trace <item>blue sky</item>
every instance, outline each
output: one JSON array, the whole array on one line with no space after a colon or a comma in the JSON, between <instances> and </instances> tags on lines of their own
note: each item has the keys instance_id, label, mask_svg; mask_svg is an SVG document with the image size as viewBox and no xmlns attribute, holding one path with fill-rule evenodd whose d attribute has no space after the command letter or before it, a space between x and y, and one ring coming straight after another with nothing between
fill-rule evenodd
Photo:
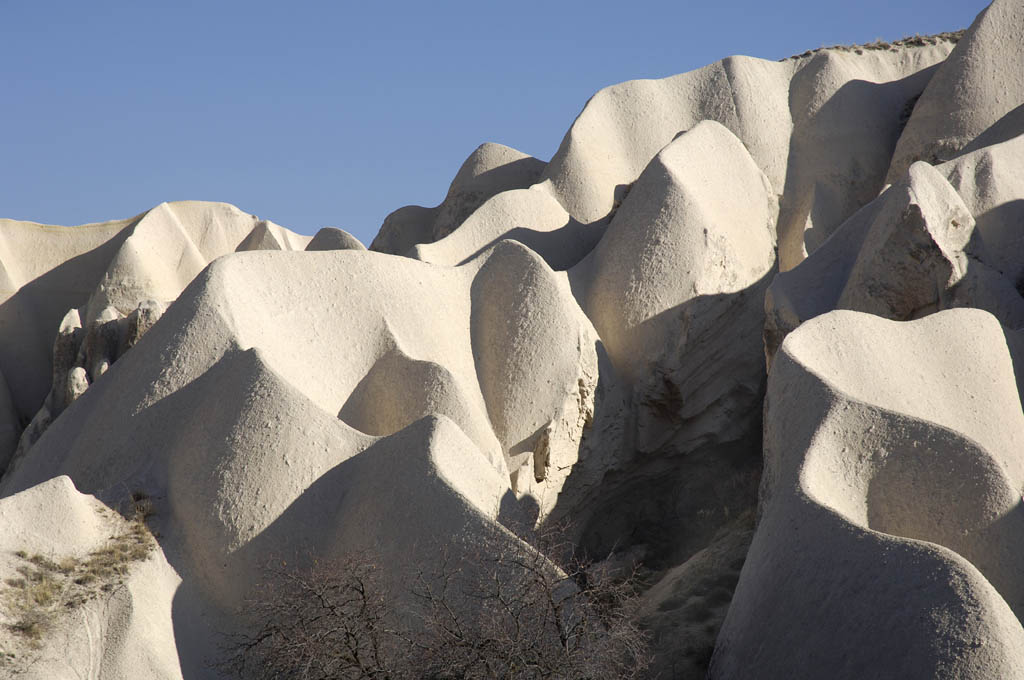
<instances>
[{"instance_id":1,"label":"blue sky","mask_svg":"<svg viewBox=\"0 0 1024 680\"><path fill-rule=\"evenodd\" d=\"M547 161L586 100L601 87L635 78L661 77L691 70L733 53L775 59L824 45L891 39L966 27L987 3L983 0L867 0L667 2L447 2L425 3L367 2L61 2L0 0L0 216L69 225L131 216L166 200L222 200L306 234L328 225L345 228L368 244L388 212L405 204L437 205L464 158L482 141L501 142Z\"/></svg>"}]
</instances>

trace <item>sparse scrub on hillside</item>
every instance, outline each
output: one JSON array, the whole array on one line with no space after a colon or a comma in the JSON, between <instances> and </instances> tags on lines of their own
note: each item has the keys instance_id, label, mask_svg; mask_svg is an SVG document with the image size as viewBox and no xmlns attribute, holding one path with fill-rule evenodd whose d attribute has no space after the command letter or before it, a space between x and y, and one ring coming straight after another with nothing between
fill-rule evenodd
<instances>
[{"instance_id":1,"label":"sparse scrub on hillside","mask_svg":"<svg viewBox=\"0 0 1024 680\"><path fill-rule=\"evenodd\" d=\"M132 563L146 559L156 545L133 496L129 521L100 548L83 557L64 557L59 559L21 550L14 553L20 562L16 569L18 576L6 579L0 592L0 602L6 611L9 623L5 624L9 631L36 648L45 633L52 628L62 613L79 606L103 593L112 591L123 579ZM1 653L8 661L15 656L11 651Z\"/></svg>"},{"instance_id":2,"label":"sparse scrub on hillside","mask_svg":"<svg viewBox=\"0 0 1024 680\"><path fill-rule=\"evenodd\" d=\"M246 608L254 624L248 632L226 637L225 659L216 666L231 676L248 679L293 678L316 680L331 678L358 679L551 678L589 680L638 677L650 664L648 637L635 623L639 599L634 575L613 575L579 559L569 550L557 566L548 557L559 557L558 551L543 553L524 543L496 539L473 544L469 560L457 560L442 549L435 568L414 576L405 598L396 598L383 587L377 560L364 554L296 570L280 562L266 569L266 579ZM407 609L396 610L400 600Z\"/></svg>"},{"instance_id":3,"label":"sparse scrub on hillside","mask_svg":"<svg viewBox=\"0 0 1024 680\"><path fill-rule=\"evenodd\" d=\"M880 38L871 43L850 45L834 45L806 51L780 60L784 61L809 57L824 50L832 50L844 52L852 52L860 55L867 51L893 51L905 47L922 47L936 45L945 42L956 43L964 36L965 30L946 32L925 36L915 35L892 41L885 41Z\"/></svg>"}]
</instances>

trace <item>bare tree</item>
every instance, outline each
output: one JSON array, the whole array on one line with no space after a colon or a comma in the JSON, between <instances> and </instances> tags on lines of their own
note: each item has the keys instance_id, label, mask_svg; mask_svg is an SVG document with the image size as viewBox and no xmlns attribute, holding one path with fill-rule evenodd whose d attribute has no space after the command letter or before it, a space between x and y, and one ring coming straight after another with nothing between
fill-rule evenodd
<instances>
[{"instance_id":1,"label":"bare tree","mask_svg":"<svg viewBox=\"0 0 1024 680\"><path fill-rule=\"evenodd\" d=\"M596 680L638 677L651 663L647 636L635 623L639 600L633 573L618 579L582 559L568 545L558 540L561 529L530 536L527 542L500 538L476 542L471 561L457 565L444 554L435 574L420 574L412 593L425 620L416 642L416 664L422 676L442 680L489 678Z\"/></svg>"},{"instance_id":2,"label":"bare tree","mask_svg":"<svg viewBox=\"0 0 1024 680\"><path fill-rule=\"evenodd\" d=\"M365 555L355 555L339 560L313 562L311 566L300 568L281 562L265 567L265 578L247 604L246 617L257 623L251 631L227 636L222 646L227 656L214 666L226 675L255 680L354 680L367 679L382 680L401 677L392 666L402 642L393 623L393 611L375 561Z\"/></svg>"},{"instance_id":3,"label":"bare tree","mask_svg":"<svg viewBox=\"0 0 1024 680\"><path fill-rule=\"evenodd\" d=\"M251 632L227 638L227 658L217 668L235 677L268 680L280 678L401 680L424 677L436 680L515 679L599 680L638 677L651 663L647 636L635 623L639 600L633 575L618 578L576 557L571 546L552 540L549 532L523 541L501 532L486 540L476 536L471 544L440 549L435 564L413 576L411 589L395 599L387 595L375 559L362 555L298 570L274 566L247 611L256 623Z\"/></svg>"}]
</instances>

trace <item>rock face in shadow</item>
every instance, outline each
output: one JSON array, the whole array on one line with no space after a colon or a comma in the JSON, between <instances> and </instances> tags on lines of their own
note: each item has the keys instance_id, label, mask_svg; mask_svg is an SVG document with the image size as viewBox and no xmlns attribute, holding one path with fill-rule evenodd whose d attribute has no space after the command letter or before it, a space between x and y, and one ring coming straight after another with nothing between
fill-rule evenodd
<instances>
[{"instance_id":1,"label":"rock face in shadow","mask_svg":"<svg viewBox=\"0 0 1024 680\"><path fill-rule=\"evenodd\" d=\"M955 35L813 52L780 63L734 56L687 74L606 87L587 102L548 164L497 144L483 144L464 163L440 206L402 208L389 215L369 249L343 230L327 227L309 238L221 203L167 203L129 220L69 228L0 220L0 601L24 571L60 559L85 561L127 530L152 533L151 549L123 569L120 586L75 604L24 658L31 677L213 678L218 636L246 628L245 606L270 558L301 566L373 551L384 583L397 592L441 563L468 570L482 546L522 546L509 527L543 529L569 522L565 537L607 574L637 570L644 584L638 614L656 653L651 674L687 678L1023 677L1024 423L1020 394L1024 379L1024 94L1017 92L1020 8L997 0L954 47Z\"/></svg>"},{"instance_id":2,"label":"rock face in shadow","mask_svg":"<svg viewBox=\"0 0 1024 680\"><path fill-rule=\"evenodd\" d=\"M5 461L0 460L0 466L6 471L13 469L40 437L51 423L119 358L136 344L161 316L166 306L154 300L144 300L126 317L113 307L107 307L83 329L78 309L70 309L62 321L53 346L53 380L51 389L42 406L22 433L10 458Z\"/></svg>"},{"instance_id":3,"label":"rock face in shadow","mask_svg":"<svg viewBox=\"0 0 1024 680\"><path fill-rule=\"evenodd\" d=\"M597 555L618 549L662 570L678 564L706 546L721 527L753 506L759 456L760 407L764 378L761 341L763 291L775 268L774 194L768 181L739 140L719 123L706 120L673 141L655 157L633 185L594 251L568 273L573 287L608 352L612 368L625 389L623 454L610 466L587 505L584 544ZM695 158L715 158L712 168L694 163ZM747 198L742 202L734 200L734 188Z\"/></svg>"}]
</instances>

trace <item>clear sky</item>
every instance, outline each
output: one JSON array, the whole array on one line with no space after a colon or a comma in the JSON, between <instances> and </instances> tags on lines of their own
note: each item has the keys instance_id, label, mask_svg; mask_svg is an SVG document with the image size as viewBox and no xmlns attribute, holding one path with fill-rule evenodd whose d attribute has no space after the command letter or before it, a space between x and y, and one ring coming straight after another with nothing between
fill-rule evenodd
<instances>
[{"instance_id":1,"label":"clear sky","mask_svg":"<svg viewBox=\"0 0 1024 680\"><path fill-rule=\"evenodd\" d=\"M773 0L533 2L283 2L205 0L201 2L0 0L0 216L66 225L133 216L165 200L221 200L306 234L326 225L343 227L368 244L388 212L405 204L437 205L465 157L483 141L501 142L547 161L589 96L602 87L629 79L662 77L690 70L734 53L776 59L824 45L867 42L964 28L987 3L983 0Z\"/></svg>"}]
</instances>

